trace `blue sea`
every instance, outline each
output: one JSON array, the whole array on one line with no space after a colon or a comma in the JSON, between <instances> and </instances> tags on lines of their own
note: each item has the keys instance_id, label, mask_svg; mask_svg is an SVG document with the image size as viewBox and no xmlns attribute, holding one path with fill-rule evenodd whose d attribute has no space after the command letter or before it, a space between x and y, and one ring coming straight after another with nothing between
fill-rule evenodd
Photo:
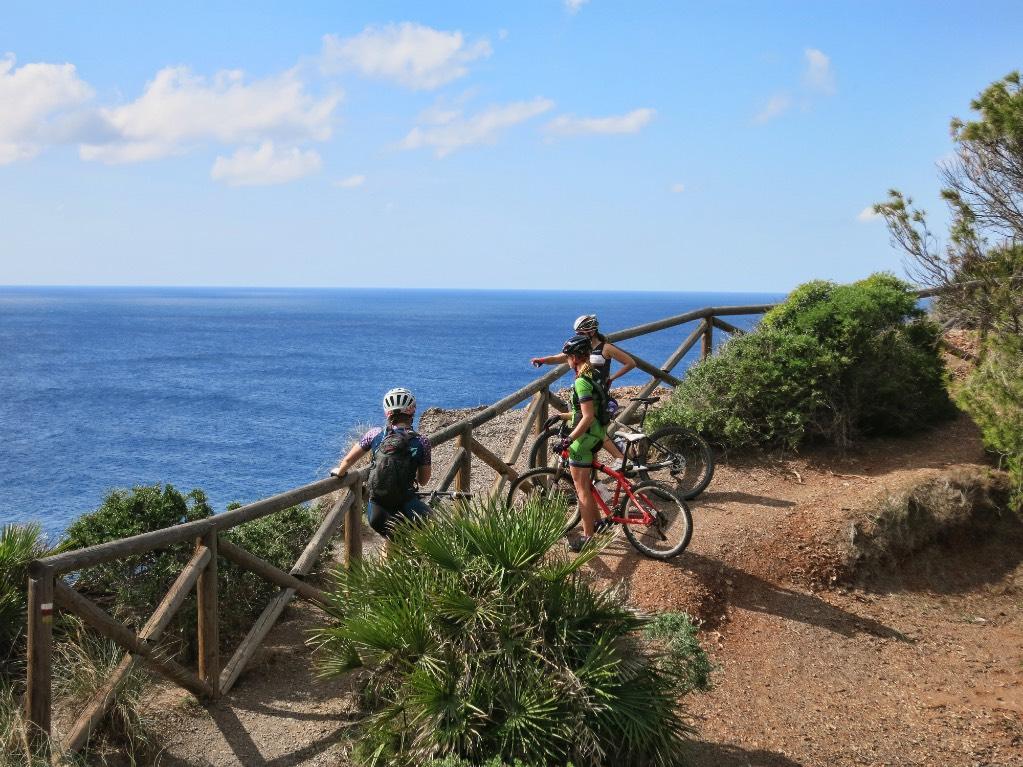
<instances>
[{"instance_id":1,"label":"blue sea","mask_svg":"<svg viewBox=\"0 0 1023 767\"><path fill-rule=\"evenodd\" d=\"M781 297L774 294L404 290L362 289L85 288L0 287L0 524L36 520L54 538L77 516L98 507L109 489L167 482L184 491L201 487L219 512L231 501L246 503L322 478L347 446L352 432L379 421L381 395L394 385L412 388L421 408L487 405L539 376L528 357L558 352L576 316L597 311L605 333L706 306L766 303ZM693 327L685 326L625 342L622 347L660 365ZM648 377L633 372L623 383L643 383ZM740 326L752 326L759 317L733 319ZM696 349L677 371L695 360Z\"/></svg>"}]
</instances>

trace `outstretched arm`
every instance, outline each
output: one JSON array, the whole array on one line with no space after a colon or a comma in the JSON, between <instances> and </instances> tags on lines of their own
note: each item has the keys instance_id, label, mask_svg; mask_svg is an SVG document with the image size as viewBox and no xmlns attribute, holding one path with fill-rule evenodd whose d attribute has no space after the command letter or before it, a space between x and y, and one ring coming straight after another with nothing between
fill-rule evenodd
<instances>
[{"instance_id":1,"label":"outstretched arm","mask_svg":"<svg viewBox=\"0 0 1023 767\"><path fill-rule=\"evenodd\" d=\"M357 442L340 462L338 466L329 473L334 476L342 477L352 465L358 462L368 451L362 448L360 444Z\"/></svg>"},{"instance_id":2,"label":"outstretched arm","mask_svg":"<svg viewBox=\"0 0 1023 767\"><path fill-rule=\"evenodd\" d=\"M530 362L536 367L539 367L546 364L559 364L567 361L567 355L563 353L542 357L537 357L531 358Z\"/></svg>"}]
</instances>

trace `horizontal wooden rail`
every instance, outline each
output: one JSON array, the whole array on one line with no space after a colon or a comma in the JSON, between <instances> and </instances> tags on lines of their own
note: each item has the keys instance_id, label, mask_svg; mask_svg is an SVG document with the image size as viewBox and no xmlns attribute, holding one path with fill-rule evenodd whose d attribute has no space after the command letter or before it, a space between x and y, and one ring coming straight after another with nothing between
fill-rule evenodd
<instances>
[{"instance_id":1,"label":"horizontal wooden rail","mask_svg":"<svg viewBox=\"0 0 1023 767\"><path fill-rule=\"evenodd\" d=\"M222 531L319 497L341 488L350 486L363 479L368 470L350 472L341 478L329 477L289 491L214 516L81 549L66 552L38 560L57 574L79 570L99 564L196 539L214 531Z\"/></svg>"}]
</instances>

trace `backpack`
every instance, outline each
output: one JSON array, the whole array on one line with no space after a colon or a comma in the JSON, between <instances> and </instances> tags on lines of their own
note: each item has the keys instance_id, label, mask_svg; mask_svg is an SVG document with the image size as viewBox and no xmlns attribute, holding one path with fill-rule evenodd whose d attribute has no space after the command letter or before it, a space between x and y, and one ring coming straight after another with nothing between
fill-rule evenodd
<instances>
[{"instance_id":1,"label":"backpack","mask_svg":"<svg viewBox=\"0 0 1023 767\"><path fill-rule=\"evenodd\" d=\"M599 375L595 371L592 373L584 374L591 382L593 390L593 398L595 415L595 419L601 426L605 427L611 422L612 414L608 406L608 394ZM573 385L572 390L573 410L581 411L578 395Z\"/></svg>"},{"instance_id":2,"label":"backpack","mask_svg":"<svg viewBox=\"0 0 1023 767\"><path fill-rule=\"evenodd\" d=\"M418 468L412 448L412 441L418 435L412 430L396 429L385 433L374 453L367 484L370 498L386 508L397 508L411 498Z\"/></svg>"}]
</instances>

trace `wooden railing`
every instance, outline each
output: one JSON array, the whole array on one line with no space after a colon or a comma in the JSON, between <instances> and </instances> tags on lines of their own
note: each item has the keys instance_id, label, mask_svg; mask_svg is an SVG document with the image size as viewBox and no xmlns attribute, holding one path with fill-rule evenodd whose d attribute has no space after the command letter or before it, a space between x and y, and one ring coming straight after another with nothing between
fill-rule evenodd
<instances>
[{"instance_id":1,"label":"wooden railing","mask_svg":"<svg viewBox=\"0 0 1023 767\"><path fill-rule=\"evenodd\" d=\"M203 699L216 700L230 690L288 603L297 596L320 605L327 603L325 593L302 579L311 572L327 544L344 527L345 564L361 556L366 468L339 478L327 478L212 517L36 560L29 568L26 715L35 741L46 743L51 734L53 621L55 607L77 614L89 627L122 647L127 653L119 666L83 709L60 745L71 752L81 748L112 702L132 667L138 662ZM437 489L469 491L473 456L497 473L491 492L499 493L504 483L518 476L514 468L528 439L546 419L550 408L566 409L549 388L569 370L564 363L474 415L429 435L434 446L455 439L457 446L450 466L443 475ZM67 584L63 576L97 565L186 542L195 542L194 554L138 634ZM348 491L326 511L320 526L292 568L287 573L221 537L222 531L341 490ZM218 557L224 558L281 587L222 669L219 648L218 589ZM680 380L671 373L699 340L702 358L712 353L714 328L729 333L742 332L720 317L762 314L774 305L705 308L609 334L610 341L619 342L693 322L698 324L660 367L633 355L638 368L652 377L640 394L646 396L662 383L674 387ZM198 663L195 672L156 652L155 644L194 587L197 593L198 625ZM501 457L473 437L474 429L529 399L522 428ZM621 420L628 420L637 407L636 402L625 410Z\"/></svg>"}]
</instances>

